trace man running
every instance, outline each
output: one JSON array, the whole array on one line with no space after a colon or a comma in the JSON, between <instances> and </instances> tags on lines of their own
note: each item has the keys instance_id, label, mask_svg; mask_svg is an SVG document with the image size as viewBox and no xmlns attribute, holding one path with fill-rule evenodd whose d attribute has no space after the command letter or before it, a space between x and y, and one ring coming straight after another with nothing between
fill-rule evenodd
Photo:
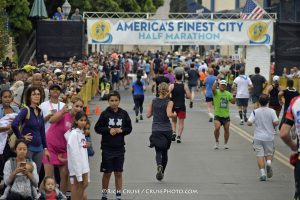
<instances>
[{"instance_id":1,"label":"man running","mask_svg":"<svg viewBox=\"0 0 300 200\"><path fill-rule=\"evenodd\" d=\"M249 91L250 88L251 90L253 86L251 81L249 77L245 75L245 69L243 66L239 71L239 75L234 81L234 85L233 89L235 90L237 87L236 102L238 107L240 119L240 125L243 125L245 121L246 123L248 120L247 115L247 111L249 96L250 96Z\"/></svg>"},{"instance_id":2,"label":"man running","mask_svg":"<svg viewBox=\"0 0 300 200\"><path fill-rule=\"evenodd\" d=\"M195 95L195 91L197 87L197 82L199 78L199 75L196 69L195 68L195 67L194 63L191 63L190 66L191 69L189 70L187 74L188 74L188 86L191 93L190 104L190 108L193 108L193 103Z\"/></svg>"},{"instance_id":3,"label":"man running","mask_svg":"<svg viewBox=\"0 0 300 200\"><path fill-rule=\"evenodd\" d=\"M172 137L172 141L177 141L177 143L181 143L181 136L183 132L184 126L184 121L186 117L185 97L189 99L191 96L190 92L187 86L182 82L183 75L182 73L178 73L174 75L176 79L175 83L170 85L169 89L171 96L171 100L172 100L174 104L173 109L176 113L178 117L172 119L173 133ZM180 120L179 121L178 135L176 139L176 130L177 118Z\"/></svg>"},{"instance_id":4,"label":"man running","mask_svg":"<svg viewBox=\"0 0 300 200\"><path fill-rule=\"evenodd\" d=\"M266 88L267 84L266 85L267 82L264 76L260 75L260 69L259 67L255 67L255 75L252 75L251 77L251 81L253 85L252 98L252 102L254 105L254 109L258 108L259 106L258 100L260 96L263 92L264 89Z\"/></svg>"},{"instance_id":5,"label":"man running","mask_svg":"<svg viewBox=\"0 0 300 200\"><path fill-rule=\"evenodd\" d=\"M206 88L206 92L205 95L207 106L209 117L209 122L213 122L212 106L213 100L213 94L212 89L213 85L216 80L216 76L214 76L214 72L213 68L209 68L208 71L208 75L205 79L204 84Z\"/></svg>"},{"instance_id":6,"label":"man running","mask_svg":"<svg viewBox=\"0 0 300 200\"><path fill-rule=\"evenodd\" d=\"M227 82L224 80L220 80L219 83L219 89L217 89L217 82L216 80L212 87L214 106L214 115L215 113L214 124L215 128L214 132L215 140L215 144L214 149L219 149L219 143L220 129L222 125L224 128L224 149L229 149L228 143L229 137L230 116L229 109L229 102L233 104L235 103L235 95L233 95L228 91L226 90L227 86Z\"/></svg>"},{"instance_id":7,"label":"man running","mask_svg":"<svg viewBox=\"0 0 300 200\"><path fill-rule=\"evenodd\" d=\"M294 151L298 153L296 164L294 169L295 187L295 193L294 198L295 200L299 200L300 198L300 164L299 155L300 149L299 142L292 140L290 133L290 131L293 125L296 127L296 131L295 131L298 137L300 136L300 119L299 115L300 111L300 96L293 98L285 116L286 119L282 126L280 130L280 136L285 143L290 147L292 151Z\"/></svg>"}]
</instances>

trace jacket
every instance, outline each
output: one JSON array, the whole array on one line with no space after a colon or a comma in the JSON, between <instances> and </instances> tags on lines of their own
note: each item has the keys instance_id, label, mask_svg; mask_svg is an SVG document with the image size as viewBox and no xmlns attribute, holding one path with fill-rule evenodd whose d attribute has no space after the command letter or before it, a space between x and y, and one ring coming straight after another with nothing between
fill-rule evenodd
<instances>
[{"instance_id":1,"label":"jacket","mask_svg":"<svg viewBox=\"0 0 300 200\"><path fill-rule=\"evenodd\" d=\"M27 113L27 109L23 108L16 118L13 120L12 125L12 129L15 134L17 138L23 138L23 136L29 133L31 133L32 139L29 143L29 150L37 152L41 151L45 148L47 148L47 146L45 132L44 118L41 109L37 107L38 111L38 116L35 115L33 107L29 107L30 111L30 117L28 121L25 120ZM20 124L22 126L24 123L24 126L20 132L19 128Z\"/></svg>"},{"instance_id":2,"label":"jacket","mask_svg":"<svg viewBox=\"0 0 300 200\"><path fill-rule=\"evenodd\" d=\"M101 145L101 149L104 149L116 151L124 151L125 153L125 141L124 139L125 135L131 134L132 128L131 120L127 112L121 108L118 108L118 112L114 112L109 106L107 109L102 112L95 126L95 132L102 135ZM109 133L111 128L120 128L124 131L121 133L113 136Z\"/></svg>"},{"instance_id":3,"label":"jacket","mask_svg":"<svg viewBox=\"0 0 300 200\"><path fill-rule=\"evenodd\" d=\"M56 200L67 200L66 196L58 189L56 187L55 191L57 195L56 198ZM45 192L41 192L41 197L40 195L39 200L46 200L46 196Z\"/></svg>"}]
</instances>

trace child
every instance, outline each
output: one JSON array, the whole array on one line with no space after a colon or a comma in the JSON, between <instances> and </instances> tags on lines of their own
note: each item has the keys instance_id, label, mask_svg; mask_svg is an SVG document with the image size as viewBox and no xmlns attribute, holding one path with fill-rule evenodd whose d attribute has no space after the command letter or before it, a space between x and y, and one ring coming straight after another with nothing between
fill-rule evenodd
<instances>
[{"instance_id":1,"label":"child","mask_svg":"<svg viewBox=\"0 0 300 200\"><path fill-rule=\"evenodd\" d=\"M101 172L104 172L102 179L102 200L108 200L107 194L111 173L114 172L115 177L116 195L116 199L121 200L122 181L123 163L124 165L125 144L124 137L132 132L132 128L131 119L126 111L119 107L120 101L120 95L117 91L113 91L113 92L109 94L108 99L109 107L107 107L105 111L102 112L98 121L95 126L95 132L102 135L101 147L102 151L102 161L100 169Z\"/></svg>"},{"instance_id":2,"label":"child","mask_svg":"<svg viewBox=\"0 0 300 200\"><path fill-rule=\"evenodd\" d=\"M85 128L84 127L84 132L87 144L87 148L88 156L91 157L95 154L92 144L92 141L90 133L90 125L91 127L90 121L87 121Z\"/></svg>"},{"instance_id":3,"label":"child","mask_svg":"<svg viewBox=\"0 0 300 200\"><path fill-rule=\"evenodd\" d=\"M271 167L271 163L273 158L274 150L275 152L274 143L274 126L278 126L279 122L275 112L273 109L267 107L269 101L269 97L264 94L259 97L259 101L260 107L252 112L248 120L247 125L252 126L250 125L255 124L253 147L256 153L258 166L260 171L260 181L266 181L266 178L270 178L274 175ZM266 164L267 175L265 172L265 161L266 159Z\"/></svg>"},{"instance_id":4,"label":"child","mask_svg":"<svg viewBox=\"0 0 300 200\"><path fill-rule=\"evenodd\" d=\"M57 187L56 189L56 183L54 177L46 176L43 183L44 184L44 188L45 192L42 192L40 197L39 200L63 200L67 199L63 194Z\"/></svg>"},{"instance_id":5,"label":"child","mask_svg":"<svg viewBox=\"0 0 300 200\"><path fill-rule=\"evenodd\" d=\"M88 158L87 147L85 136L83 131L88 119L87 115L83 111L79 111L81 112L76 113L74 123L70 131L66 132L65 136L67 143L68 171L69 169L70 183L72 184L71 195L71 200L87 200L87 197L85 193L85 189L87 188L89 180L89 173L90 171Z\"/></svg>"},{"instance_id":6,"label":"child","mask_svg":"<svg viewBox=\"0 0 300 200\"><path fill-rule=\"evenodd\" d=\"M3 194L0 198L1 199L6 199L10 191L12 186L10 185L6 187ZM32 165L31 161L27 161L29 162L26 162L25 167L28 172L33 173L34 168L33 167L33 163ZM37 188L36 188L32 185L31 184L31 189L33 198L36 199L38 198Z\"/></svg>"}]
</instances>

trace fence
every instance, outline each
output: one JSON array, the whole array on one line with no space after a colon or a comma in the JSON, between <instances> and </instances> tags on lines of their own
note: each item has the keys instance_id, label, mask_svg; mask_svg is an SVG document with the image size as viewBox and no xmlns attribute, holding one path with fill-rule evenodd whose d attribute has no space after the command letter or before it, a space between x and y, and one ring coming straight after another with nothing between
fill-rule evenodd
<instances>
[{"instance_id":1,"label":"fence","mask_svg":"<svg viewBox=\"0 0 300 200\"><path fill-rule=\"evenodd\" d=\"M78 96L83 99L84 103L84 107L86 107L87 106L89 101L92 100L97 93L97 91L99 84L99 77L97 76L93 77L87 77L86 80L85 84L84 84L79 93Z\"/></svg>"},{"instance_id":2,"label":"fence","mask_svg":"<svg viewBox=\"0 0 300 200\"><path fill-rule=\"evenodd\" d=\"M294 87L299 93L300 91L300 78L293 78L294 83ZM288 78L281 77L279 82L280 86L284 87L285 89L287 85L287 82Z\"/></svg>"}]
</instances>

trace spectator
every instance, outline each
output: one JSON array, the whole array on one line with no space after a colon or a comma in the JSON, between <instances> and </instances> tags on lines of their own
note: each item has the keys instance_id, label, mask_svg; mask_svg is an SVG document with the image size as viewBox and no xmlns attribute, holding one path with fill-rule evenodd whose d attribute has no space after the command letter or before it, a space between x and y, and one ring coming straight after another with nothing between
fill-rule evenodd
<instances>
[{"instance_id":1,"label":"spectator","mask_svg":"<svg viewBox=\"0 0 300 200\"><path fill-rule=\"evenodd\" d=\"M62 11L61 7L58 7L57 10L58 11L54 14L53 19L58 21L62 21L63 20L65 16L63 12Z\"/></svg>"},{"instance_id":2,"label":"spectator","mask_svg":"<svg viewBox=\"0 0 300 200\"><path fill-rule=\"evenodd\" d=\"M28 150L28 157L36 163L37 167L37 171L39 174L42 164L42 157L44 153L47 158L50 159L50 155L47 148L45 133L44 118L41 110L38 106L41 102L41 90L36 87L30 87L26 92L26 98L25 102L27 106L21 110L21 111L12 123L12 129L15 134L17 138L24 138L26 142L28 142L29 149ZM19 128L21 125L21 131Z\"/></svg>"},{"instance_id":3,"label":"spectator","mask_svg":"<svg viewBox=\"0 0 300 200\"><path fill-rule=\"evenodd\" d=\"M38 178L37 167L34 162L27 159L26 158L27 153L29 153L28 149L27 142L23 140L17 140L15 147L16 157L6 162L3 173L4 173L4 178L5 184L11 188L7 197L6 196L6 200L26 200L33 199L33 193L32 189L38 186L39 176ZM27 166L32 164L32 170Z\"/></svg>"},{"instance_id":4,"label":"spectator","mask_svg":"<svg viewBox=\"0 0 300 200\"><path fill-rule=\"evenodd\" d=\"M71 20L78 21L82 21L83 19L82 15L79 13L79 9L77 8L76 7L75 12L71 17Z\"/></svg>"}]
</instances>

